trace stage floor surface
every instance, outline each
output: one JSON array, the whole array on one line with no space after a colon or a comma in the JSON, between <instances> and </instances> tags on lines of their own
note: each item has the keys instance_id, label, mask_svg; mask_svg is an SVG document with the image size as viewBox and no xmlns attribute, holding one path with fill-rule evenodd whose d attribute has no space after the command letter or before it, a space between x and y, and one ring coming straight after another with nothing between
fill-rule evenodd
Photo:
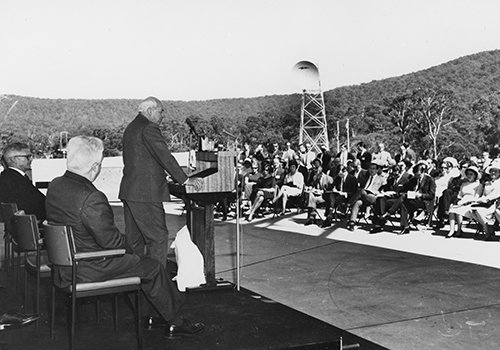
<instances>
[{"instance_id":1,"label":"stage floor surface","mask_svg":"<svg viewBox=\"0 0 500 350\"><path fill-rule=\"evenodd\" d=\"M249 222L242 221L241 285L245 288L390 349L476 349L500 349L500 333L497 326L500 322L500 242L473 241L471 228L466 228L466 238L444 239L444 231L436 233L419 227L408 235L397 236L398 224L394 231L371 235L368 231L369 226L361 225L352 232L345 229L345 223L340 223L326 229L313 225L305 227L306 213L298 214L294 210L285 216L274 218L269 216ZM235 219L216 222L216 264L217 276L234 282L236 278L236 230ZM180 215L182 206L174 202L167 205L168 219L173 233L177 224L182 226L184 217Z\"/></svg>"},{"instance_id":2,"label":"stage floor surface","mask_svg":"<svg viewBox=\"0 0 500 350\"><path fill-rule=\"evenodd\" d=\"M341 334L345 344L361 344L360 349L500 349L500 343L500 305L499 242L475 241L469 238L449 240L425 230L413 231L408 235L396 236L397 229L371 236L363 225L350 233L342 223L325 229L314 226L304 226L305 216L294 211L278 219L270 216L241 224L241 293L233 289L189 294L185 310L186 316L205 322L207 328L204 334L185 340L167 340L159 330L144 333L144 349L283 349L295 346L299 349L338 349L336 341ZM103 304L103 322L96 327L92 312L84 314L77 330L76 349L136 349L130 310L125 306L119 309L124 321L117 333L113 331L109 313ZM33 327L0 333L0 349L65 349L67 345L64 310L58 310L56 341L49 340L45 314L37 332ZM215 222L216 272L218 277L236 284L236 227L234 218ZM181 201L174 201L165 205L171 240L185 222ZM8 292L13 288L9 285L0 294L0 307L12 309L19 305L20 297ZM123 228L122 208L114 207L118 227Z\"/></svg>"}]
</instances>

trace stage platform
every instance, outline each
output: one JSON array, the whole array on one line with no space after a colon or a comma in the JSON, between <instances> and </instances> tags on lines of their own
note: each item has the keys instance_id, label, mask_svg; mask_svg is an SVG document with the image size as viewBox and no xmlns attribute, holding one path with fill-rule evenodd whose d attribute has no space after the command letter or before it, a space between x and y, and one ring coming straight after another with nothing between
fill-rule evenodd
<instances>
[{"instance_id":1,"label":"stage platform","mask_svg":"<svg viewBox=\"0 0 500 350\"><path fill-rule=\"evenodd\" d=\"M177 350L210 349L287 349L322 350L339 349L339 340L341 336L344 346L350 345L357 349L378 350L384 348L312 317L245 289L238 291L231 287L215 290L188 292L186 305L183 310L183 315L192 320L202 320L207 324L204 333L192 337L172 340L165 338L163 330L159 329L144 332L144 349L156 350L165 349ZM80 310L74 349L137 349L132 312L127 298L123 297L120 301L119 314L120 324L118 332L113 330L111 298L103 298L101 302L101 317L100 324L96 324L94 303L84 303ZM68 348L68 337L65 307L58 307L55 334L55 340L50 340L46 307L48 303L44 302L42 317L38 331L34 325L19 329L0 332L0 350L14 349L25 350L53 349L62 350ZM4 310L20 305L18 296L10 294L5 288L1 293L0 307ZM45 282L44 291L50 286ZM48 299L45 292L42 300Z\"/></svg>"},{"instance_id":2,"label":"stage platform","mask_svg":"<svg viewBox=\"0 0 500 350\"><path fill-rule=\"evenodd\" d=\"M499 242L478 242L469 238L448 240L437 234L423 230L412 231L410 235L398 236L393 231L371 236L363 225L353 232L347 231L341 223L324 230L316 226L304 226L305 216L294 212L279 218L263 218L242 225L242 257L241 292L230 290L190 294L185 310L187 316L207 323L206 332L198 337L181 341L164 339L161 330L144 333L145 349L333 349L338 336L343 335L344 345L358 343L364 348L412 349L416 350L429 349L500 349L500 334L497 326L500 322L500 273L495 264L499 264ZM109 311L99 326L95 326L92 311L80 321L77 337L77 349L135 349L135 338L130 311L123 299L120 313L124 321L117 333L113 331ZM65 312L60 309L56 341L49 341L46 310L39 331L32 328L0 333L0 349L66 349ZM234 218L225 222L215 221L216 276L234 283L236 279L236 229ZM180 200L166 205L167 219L171 239L185 221ZM4 298L0 289L0 306L16 309L21 306L20 297ZM122 207L114 208L118 227L123 228Z\"/></svg>"}]
</instances>

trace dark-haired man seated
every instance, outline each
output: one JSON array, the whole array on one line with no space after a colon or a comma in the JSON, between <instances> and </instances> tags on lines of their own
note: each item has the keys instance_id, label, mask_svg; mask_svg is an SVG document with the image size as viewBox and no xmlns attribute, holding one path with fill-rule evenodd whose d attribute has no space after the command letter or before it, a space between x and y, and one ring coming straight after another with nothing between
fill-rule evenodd
<instances>
[{"instance_id":1,"label":"dark-haired man seated","mask_svg":"<svg viewBox=\"0 0 500 350\"><path fill-rule=\"evenodd\" d=\"M349 202L358 189L358 183L356 177L348 172L348 166L341 166L339 174L334 178L331 191L327 191L324 193L325 205L325 212L326 218L321 227L328 227L332 225L333 215L334 210L340 205L349 203Z\"/></svg>"},{"instance_id":2,"label":"dark-haired man seated","mask_svg":"<svg viewBox=\"0 0 500 350\"><path fill-rule=\"evenodd\" d=\"M311 171L305 192L307 199L307 207L308 213L307 218L308 220L304 223L307 225L316 224L316 215L317 205L325 201L323 196L325 191L326 190L331 187L333 180L330 176L326 175L322 170L322 164L321 159L317 158L312 161L312 167Z\"/></svg>"},{"instance_id":3,"label":"dark-haired man seated","mask_svg":"<svg viewBox=\"0 0 500 350\"><path fill-rule=\"evenodd\" d=\"M433 178L429 175L425 173L426 169L426 165L418 163L413 168L413 177L402 187L401 191L402 195L382 217L384 219L396 212L398 208L401 208L401 217L400 221L401 225L401 230L398 234L408 234L410 231L409 222L409 218L413 216L414 212L418 209L424 209L428 214L434 209L434 202L436 186Z\"/></svg>"},{"instance_id":4,"label":"dark-haired man seated","mask_svg":"<svg viewBox=\"0 0 500 350\"><path fill-rule=\"evenodd\" d=\"M404 185L407 183L411 176L407 171L405 162L400 162L392 167L388 178L387 183L380 188L380 192L373 207L373 223L374 225L370 231L370 233L378 233L382 231L385 223L385 220L380 217L386 213L387 209L391 207L398 199L402 190Z\"/></svg>"},{"instance_id":5,"label":"dark-haired man seated","mask_svg":"<svg viewBox=\"0 0 500 350\"><path fill-rule=\"evenodd\" d=\"M133 254L126 237L115 226L113 212L104 193L96 189L92 183L99 175L103 158L103 142L95 137L78 136L72 138L67 145L67 170L64 175L53 180L49 186L46 203L48 223L68 225L72 227L76 252L85 252L112 249L126 249L126 255L103 260L81 261L78 265L77 282L96 281L135 276L141 277L141 288L149 301L167 325L166 334L169 338L186 335L191 335L202 331L205 326L201 323L192 323L178 316L178 312L183 303L184 298L170 279L169 274L164 266L158 261L150 257ZM53 272L55 281L63 288L71 284L71 268L55 267Z\"/></svg>"},{"instance_id":6,"label":"dark-haired man seated","mask_svg":"<svg viewBox=\"0 0 500 350\"><path fill-rule=\"evenodd\" d=\"M16 203L18 208L28 214L35 215L40 222L46 219L45 209L45 197L33 184L31 180L26 173L31 170L31 165L33 157L28 145L23 143L11 143L4 150L2 158L2 162L6 168L0 175L0 202L7 203Z\"/></svg>"},{"instance_id":7,"label":"dark-haired man seated","mask_svg":"<svg viewBox=\"0 0 500 350\"><path fill-rule=\"evenodd\" d=\"M356 193L349 202L352 206L350 218L347 225L347 230L353 231L355 222L357 219L359 211L362 205L373 205L375 202L380 189L382 185L384 185L386 180L384 176L378 174L379 166L375 163L371 163L368 170L368 175L364 183L360 187Z\"/></svg>"}]
</instances>

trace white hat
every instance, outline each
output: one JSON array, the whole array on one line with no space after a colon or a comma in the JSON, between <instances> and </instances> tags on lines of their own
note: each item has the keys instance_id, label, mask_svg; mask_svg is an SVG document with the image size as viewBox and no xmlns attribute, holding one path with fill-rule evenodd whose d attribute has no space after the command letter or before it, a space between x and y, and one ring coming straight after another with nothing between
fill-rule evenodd
<instances>
[{"instance_id":1,"label":"white hat","mask_svg":"<svg viewBox=\"0 0 500 350\"><path fill-rule=\"evenodd\" d=\"M458 161L453 157L447 157L443 159L443 162L447 162L451 164L453 168L459 167L458 166Z\"/></svg>"}]
</instances>

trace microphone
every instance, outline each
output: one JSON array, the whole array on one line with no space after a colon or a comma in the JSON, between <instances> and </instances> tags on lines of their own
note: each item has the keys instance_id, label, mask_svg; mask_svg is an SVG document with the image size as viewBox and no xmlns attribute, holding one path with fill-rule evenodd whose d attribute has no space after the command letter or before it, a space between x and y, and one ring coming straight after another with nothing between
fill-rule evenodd
<instances>
[{"instance_id":1,"label":"microphone","mask_svg":"<svg viewBox=\"0 0 500 350\"><path fill-rule=\"evenodd\" d=\"M188 116L185 121L189 127L190 128L190 132L194 134L196 137L200 137L199 136L193 123L191 119Z\"/></svg>"}]
</instances>

